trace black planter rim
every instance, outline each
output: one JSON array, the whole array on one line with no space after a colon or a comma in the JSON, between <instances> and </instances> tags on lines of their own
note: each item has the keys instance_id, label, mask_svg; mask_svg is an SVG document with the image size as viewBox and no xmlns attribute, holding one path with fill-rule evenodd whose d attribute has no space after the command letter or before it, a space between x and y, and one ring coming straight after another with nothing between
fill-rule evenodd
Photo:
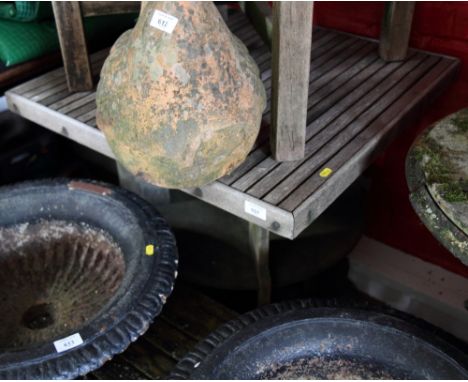
<instances>
[{"instance_id":1,"label":"black planter rim","mask_svg":"<svg viewBox=\"0 0 468 382\"><path fill-rule=\"evenodd\" d=\"M61 179L30 181L0 187L0 200L5 193L44 187L57 187L69 192L71 182L101 187L110 191L110 196L125 208L124 202L139 212L138 219L145 237L152 237L157 233L159 250L152 256L144 256L146 281L142 282L138 290L125 290L118 302L114 301L102 317L96 317L79 330L83 340L83 344L60 353L51 351L52 342L17 351L0 354L0 379L51 379L62 378L71 379L96 369L117 354L121 352L146 331L152 321L160 312L166 300L172 292L177 272L178 256L174 237L165 221L153 207L135 194L113 185L92 180L72 179ZM104 315L111 310L118 313L118 319ZM97 332L92 328L97 326L106 328ZM13 356L18 362L11 362ZM77 190L82 193L88 190Z\"/></svg>"},{"instance_id":2,"label":"black planter rim","mask_svg":"<svg viewBox=\"0 0 468 382\"><path fill-rule=\"evenodd\" d=\"M272 328L271 324L274 319L280 322L285 315L298 313L304 320L312 312L320 317L324 313L331 316L337 315L338 309L346 321L346 316L351 320L363 318L369 313L376 315L376 321L370 325L378 326L390 323L394 326L396 331L401 329L410 328L414 330L415 337L425 341L451 357L468 373L468 357L457 347L452 344L460 342L449 334L424 321L386 306L363 303L355 303L347 301L333 300L301 299L266 305L244 314L222 325L197 344L195 348L181 359L170 374L170 379L184 380L197 379L217 379L217 375L203 376L196 375L197 369L217 353L220 347L230 342L234 349L241 344L241 340L251 340L248 332L259 328L266 329L265 332ZM300 322L301 318L296 316L293 321ZM240 335L245 335L240 339L235 337Z\"/></svg>"}]
</instances>

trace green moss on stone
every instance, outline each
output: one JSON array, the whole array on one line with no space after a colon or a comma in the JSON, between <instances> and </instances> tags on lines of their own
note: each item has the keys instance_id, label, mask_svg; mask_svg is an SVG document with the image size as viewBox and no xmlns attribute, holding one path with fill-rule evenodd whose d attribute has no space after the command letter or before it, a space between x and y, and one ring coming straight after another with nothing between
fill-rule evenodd
<instances>
[{"instance_id":1,"label":"green moss on stone","mask_svg":"<svg viewBox=\"0 0 468 382\"><path fill-rule=\"evenodd\" d=\"M445 183L439 186L439 191L442 197L447 201L452 203L457 202L468 202L468 192L464 190L462 184L455 182L450 183Z\"/></svg>"},{"instance_id":2,"label":"green moss on stone","mask_svg":"<svg viewBox=\"0 0 468 382\"><path fill-rule=\"evenodd\" d=\"M466 118L463 114L461 115L457 115L454 117L452 121L453 123L456 127L458 132L463 133L468 133L468 118Z\"/></svg>"},{"instance_id":3,"label":"green moss on stone","mask_svg":"<svg viewBox=\"0 0 468 382\"><path fill-rule=\"evenodd\" d=\"M422 163L427 182L431 184L434 183L445 183L450 181L452 173L450 163L444 159L441 153L442 148L431 138L427 137L424 142L424 144L419 145L416 149L415 155L417 160Z\"/></svg>"},{"instance_id":4,"label":"green moss on stone","mask_svg":"<svg viewBox=\"0 0 468 382\"><path fill-rule=\"evenodd\" d=\"M422 165L425 174L426 180L429 185L437 183L439 192L444 199L449 202L464 202L468 201L468 185L463 184L461 180L454 178L455 171L449 161L444 158L442 147L433 139L426 136L422 144L417 147L415 151L415 157Z\"/></svg>"}]
</instances>

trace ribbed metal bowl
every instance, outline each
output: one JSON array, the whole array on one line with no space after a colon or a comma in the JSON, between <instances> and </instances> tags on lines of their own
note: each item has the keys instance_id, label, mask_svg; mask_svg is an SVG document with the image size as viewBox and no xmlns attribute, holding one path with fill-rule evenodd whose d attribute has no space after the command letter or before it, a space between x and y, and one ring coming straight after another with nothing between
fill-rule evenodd
<instances>
[{"instance_id":1,"label":"ribbed metal bowl","mask_svg":"<svg viewBox=\"0 0 468 382\"><path fill-rule=\"evenodd\" d=\"M92 371L123 350L147 329L155 316L159 314L173 287L178 261L174 237L162 217L147 203L132 193L111 185L90 181L53 180L25 183L0 189L0 379L74 378Z\"/></svg>"},{"instance_id":2,"label":"ribbed metal bowl","mask_svg":"<svg viewBox=\"0 0 468 382\"><path fill-rule=\"evenodd\" d=\"M423 321L382 306L372 306L334 301L299 300L264 306L227 323L212 333L181 360L173 371L171 379L241 379L405 379L466 379L468 375L468 358L455 339Z\"/></svg>"},{"instance_id":3,"label":"ribbed metal bowl","mask_svg":"<svg viewBox=\"0 0 468 382\"><path fill-rule=\"evenodd\" d=\"M0 299L3 313L0 317L0 348L16 348L46 343L71 331L80 329L87 321L94 318L114 295L121 283L125 272L125 263L122 251L109 235L102 231L83 224L45 220L33 224L25 223L8 228L0 229Z\"/></svg>"}]
</instances>

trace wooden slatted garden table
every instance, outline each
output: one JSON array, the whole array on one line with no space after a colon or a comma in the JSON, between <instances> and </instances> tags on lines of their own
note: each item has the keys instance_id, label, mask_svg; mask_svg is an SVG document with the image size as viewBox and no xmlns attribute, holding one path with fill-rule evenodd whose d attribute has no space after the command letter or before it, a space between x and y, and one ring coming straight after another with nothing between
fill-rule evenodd
<instances>
[{"instance_id":1,"label":"wooden slatted garden table","mask_svg":"<svg viewBox=\"0 0 468 382\"><path fill-rule=\"evenodd\" d=\"M358 178L391 139L421 113L456 76L459 63L455 58L409 49L406 60L388 63L380 58L378 41L325 29L319 28L313 30L313 40L311 52L305 138L305 154L302 160L277 162L271 154L268 133L271 117L270 97L263 118L263 128L253 149L244 162L230 174L208 185L183 191L235 215L251 223L250 238L260 274L267 276L269 231L291 240L295 238L317 218L352 182ZM24 117L109 157L114 158L103 134L96 126L95 91L73 92L68 91L65 71L61 68L22 84L6 93L9 108ZM243 13L239 12L228 18L228 26L245 44L258 64L265 87L270 96L272 81L271 54L267 46ZM108 51L101 51L91 57L92 74L97 78Z\"/></svg>"}]
</instances>

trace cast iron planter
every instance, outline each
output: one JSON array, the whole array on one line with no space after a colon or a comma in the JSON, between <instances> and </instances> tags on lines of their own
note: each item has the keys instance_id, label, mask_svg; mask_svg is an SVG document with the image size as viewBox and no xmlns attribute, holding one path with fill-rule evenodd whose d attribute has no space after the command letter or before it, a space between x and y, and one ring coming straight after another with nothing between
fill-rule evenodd
<instances>
[{"instance_id":1,"label":"cast iron planter","mask_svg":"<svg viewBox=\"0 0 468 382\"><path fill-rule=\"evenodd\" d=\"M108 184L81 180L55 180L24 183L0 188L0 298L3 313L0 317L0 379L38 379L73 378L96 369L144 333L155 316L159 314L173 287L177 266L177 251L174 237L162 217L147 203L132 193Z\"/></svg>"},{"instance_id":2,"label":"cast iron planter","mask_svg":"<svg viewBox=\"0 0 468 382\"><path fill-rule=\"evenodd\" d=\"M426 323L388 309L371 310L367 308L346 307L335 302L318 303L309 299L266 306L246 314L222 326L203 341L178 364L171 377L175 379L400 379L466 379L468 375L468 357L443 338L446 335Z\"/></svg>"}]
</instances>

